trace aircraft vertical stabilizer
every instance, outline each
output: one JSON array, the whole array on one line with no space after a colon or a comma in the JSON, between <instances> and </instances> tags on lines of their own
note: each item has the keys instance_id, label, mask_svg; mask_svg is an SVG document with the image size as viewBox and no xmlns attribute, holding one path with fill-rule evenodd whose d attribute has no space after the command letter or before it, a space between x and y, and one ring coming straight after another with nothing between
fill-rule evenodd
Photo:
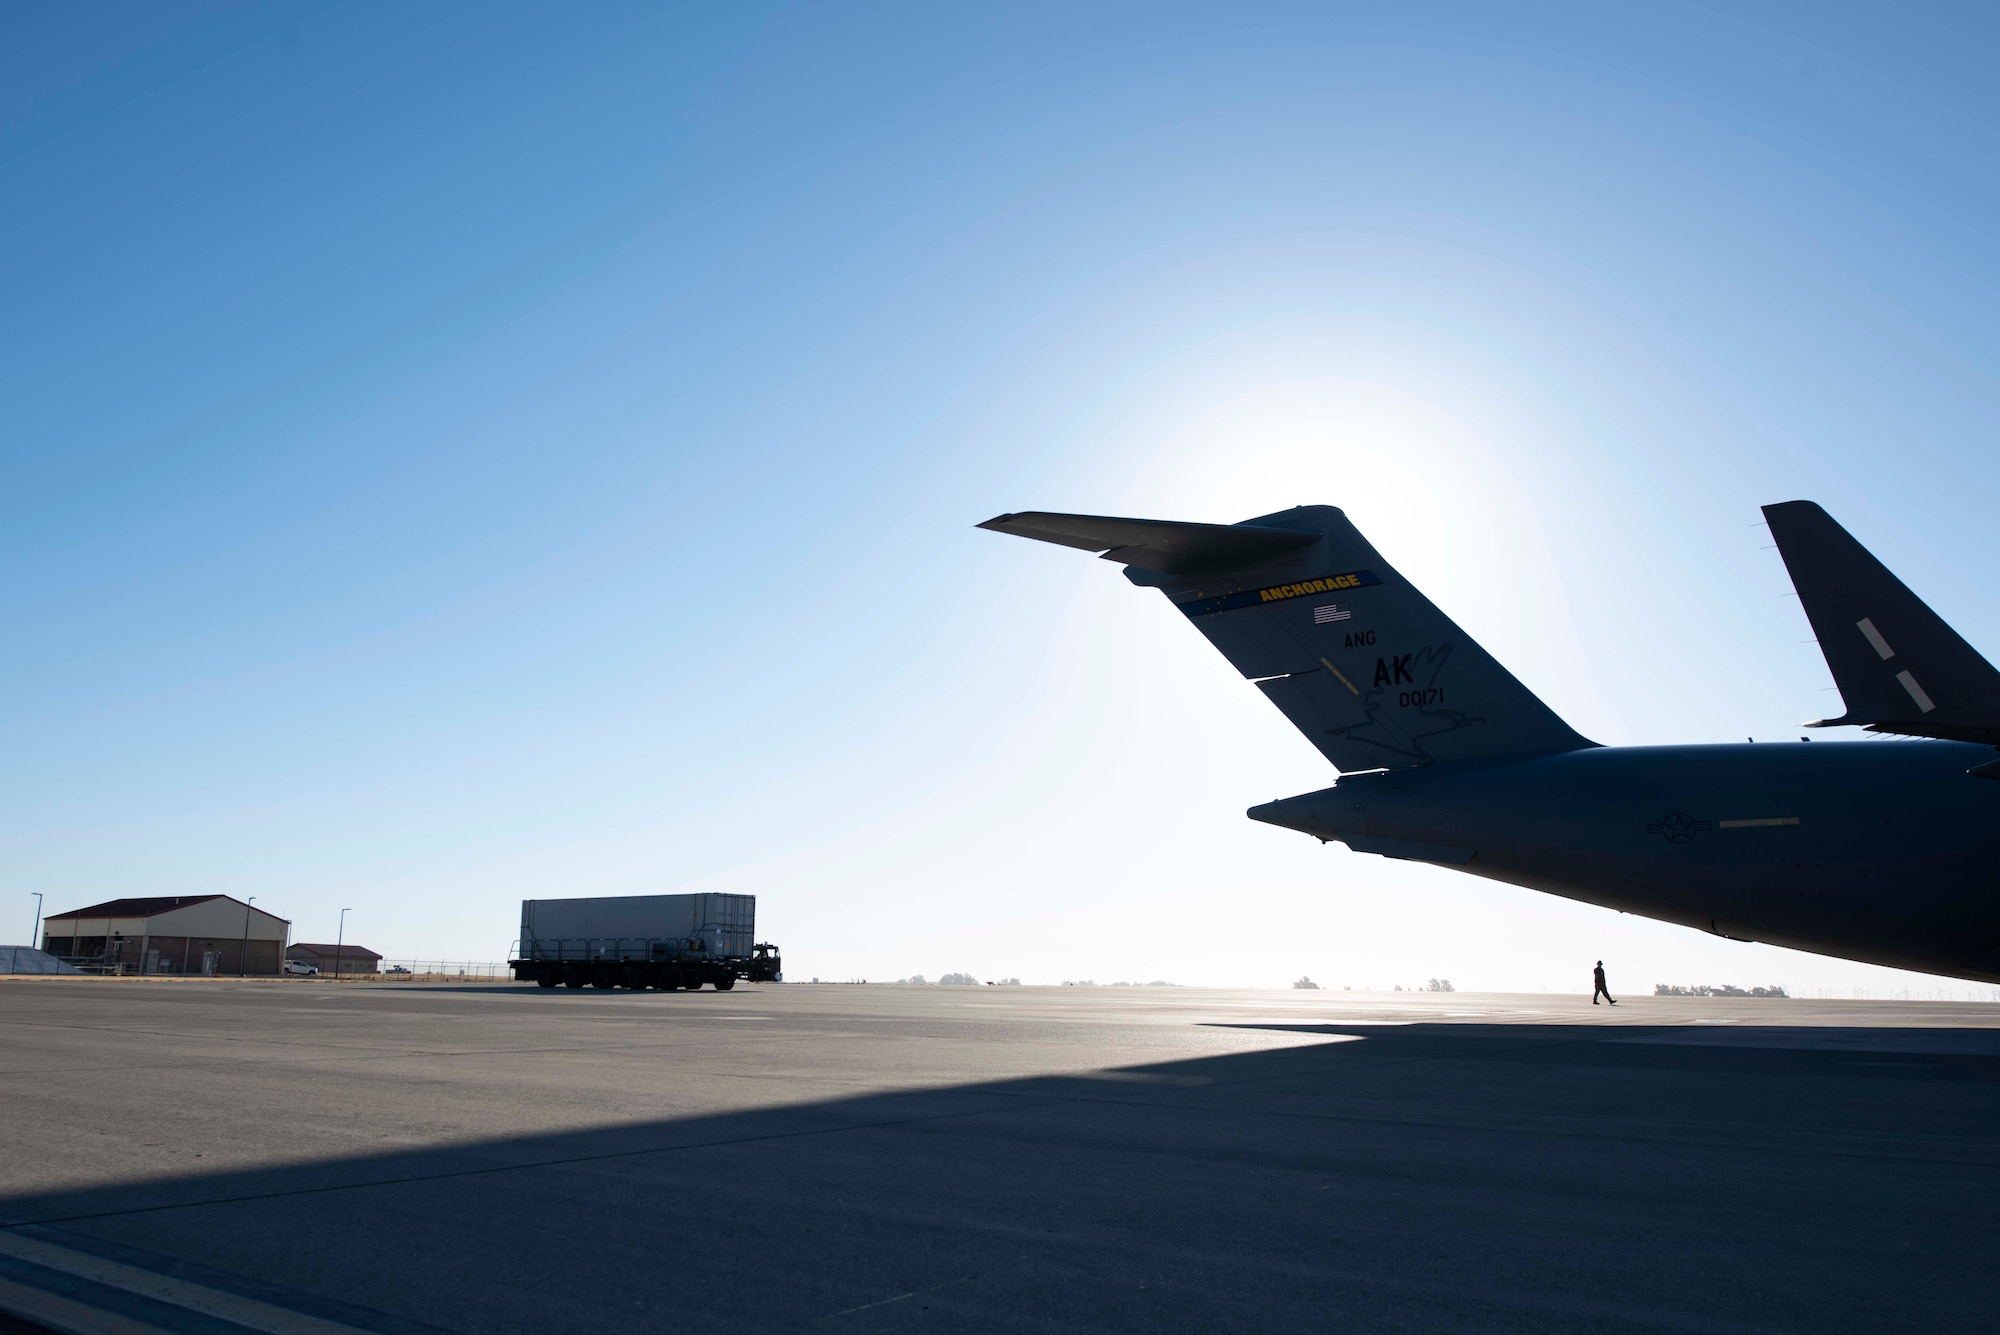
<instances>
[{"instance_id":1,"label":"aircraft vertical stabilizer","mask_svg":"<svg viewBox=\"0 0 2000 1335\"><path fill-rule=\"evenodd\" d=\"M2000 673L1818 505L1806 500L1763 506L1763 511L1847 710L1843 716L1809 723L1812 727L1856 725L1872 731L2000 745Z\"/></svg>"},{"instance_id":2,"label":"aircraft vertical stabilizer","mask_svg":"<svg viewBox=\"0 0 2000 1335\"><path fill-rule=\"evenodd\" d=\"M1566 751L1595 745L1579 735L1381 558L1338 508L1314 505L1229 525L1031 512L1001 515L979 527L1091 551L1125 565L1129 581L1161 590L1186 618L1340 770L1400 769L1440 762Z\"/></svg>"}]
</instances>

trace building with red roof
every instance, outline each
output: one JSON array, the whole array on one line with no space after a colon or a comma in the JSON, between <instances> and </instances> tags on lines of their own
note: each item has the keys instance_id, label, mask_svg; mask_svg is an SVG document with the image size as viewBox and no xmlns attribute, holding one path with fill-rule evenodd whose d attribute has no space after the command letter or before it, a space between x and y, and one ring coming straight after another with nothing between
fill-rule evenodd
<instances>
[{"instance_id":1,"label":"building with red roof","mask_svg":"<svg viewBox=\"0 0 2000 1335\"><path fill-rule=\"evenodd\" d=\"M279 971L291 922L227 894L122 898L50 916L45 921L41 949L82 968L123 973L237 975L276 975Z\"/></svg>"}]
</instances>

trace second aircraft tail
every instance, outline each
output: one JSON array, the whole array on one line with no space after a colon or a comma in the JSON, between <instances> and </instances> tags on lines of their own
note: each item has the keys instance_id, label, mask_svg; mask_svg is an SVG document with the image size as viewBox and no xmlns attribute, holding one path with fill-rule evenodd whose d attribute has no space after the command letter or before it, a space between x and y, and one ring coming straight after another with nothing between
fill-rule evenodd
<instances>
[{"instance_id":1,"label":"second aircraft tail","mask_svg":"<svg viewBox=\"0 0 2000 1335\"><path fill-rule=\"evenodd\" d=\"M1791 501L1762 508L1847 710L1842 717L1817 721L1806 726L1858 725L1877 732L2000 744L2000 673L1850 534L1813 501Z\"/></svg>"},{"instance_id":2,"label":"second aircraft tail","mask_svg":"<svg viewBox=\"0 0 2000 1335\"><path fill-rule=\"evenodd\" d=\"M979 527L1088 550L1125 565L1132 583L1159 589L1342 772L1578 749L1595 744L1580 736L1387 563L1336 507L1302 507L1229 526L1034 512L1001 515Z\"/></svg>"}]
</instances>

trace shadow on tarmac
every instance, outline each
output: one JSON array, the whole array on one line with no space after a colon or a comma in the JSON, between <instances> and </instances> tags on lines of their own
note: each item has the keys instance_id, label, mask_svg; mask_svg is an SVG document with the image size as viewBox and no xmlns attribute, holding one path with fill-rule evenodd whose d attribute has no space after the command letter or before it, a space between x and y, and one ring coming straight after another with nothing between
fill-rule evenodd
<instances>
[{"instance_id":1,"label":"shadow on tarmac","mask_svg":"<svg viewBox=\"0 0 2000 1335\"><path fill-rule=\"evenodd\" d=\"M1076 1075L989 1082L0 1201L31 1237L96 1240L280 1287L304 1307L324 1298L464 1331L904 1330L1275 1331L1990 1329L1991 1243L2000 1233L2000 1053L1987 1030L1734 1030L1716 1041L1636 1027L1431 1024L1402 1027L1228 1026L1353 1039Z\"/></svg>"}]
</instances>

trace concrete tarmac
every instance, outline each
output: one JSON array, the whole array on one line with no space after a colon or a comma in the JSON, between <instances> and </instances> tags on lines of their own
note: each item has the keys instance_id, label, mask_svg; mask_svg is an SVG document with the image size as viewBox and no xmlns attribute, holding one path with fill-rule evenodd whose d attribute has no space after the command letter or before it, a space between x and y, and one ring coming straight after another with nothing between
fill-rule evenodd
<instances>
[{"instance_id":1,"label":"concrete tarmac","mask_svg":"<svg viewBox=\"0 0 2000 1335\"><path fill-rule=\"evenodd\" d=\"M1987 1331L2000 1218L2000 1005L1630 998L1614 1009L1567 997L1131 989L746 985L729 994L578 992L500 985L45 978L0 981L0 1307L50 1329L190 1332L515 1331Z\"/></svg>"}]
</instances>

